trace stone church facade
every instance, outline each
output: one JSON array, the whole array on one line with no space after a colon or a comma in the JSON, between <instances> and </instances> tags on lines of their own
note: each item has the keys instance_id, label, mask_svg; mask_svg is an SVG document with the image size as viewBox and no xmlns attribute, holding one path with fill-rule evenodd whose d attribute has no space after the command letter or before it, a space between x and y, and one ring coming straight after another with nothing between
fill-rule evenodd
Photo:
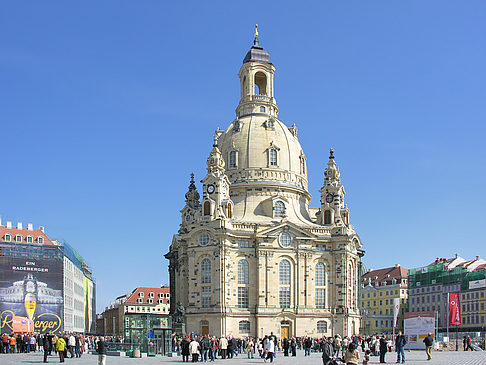
<instances>
[{"instance_id":1,"label":"stone church facade","mask_svg":"<svg viewBox=\"0 0 486 365\"><path fill-rule=\"evenodd\" d=\"M350 222L350 213L344 202L345 191L340 179L340 171L336 164L332 149L320 192L320 208L309 208L311 196L308 190L306 157L299 142L295 125L288 127L278 119L278 108L274 95L273 79L275 68L270 61L270 55L259 45L257 32L253 46L248 52L239 73L241 96L234 121L224 130L216 130L213 147L207 160L207 174L202 181L202 197L198 192L192 176L186 198L186 206L181 210L182 220L179 232L174 236L168 253L171 296L171 310L177 321L184 322L185 331L205 334L260 337L271 332L284 337L295 336L350 335L358 333L360 326L360 314L358 306L358 291L362 256L361 241Z\"/></svg>"}]
</instances>

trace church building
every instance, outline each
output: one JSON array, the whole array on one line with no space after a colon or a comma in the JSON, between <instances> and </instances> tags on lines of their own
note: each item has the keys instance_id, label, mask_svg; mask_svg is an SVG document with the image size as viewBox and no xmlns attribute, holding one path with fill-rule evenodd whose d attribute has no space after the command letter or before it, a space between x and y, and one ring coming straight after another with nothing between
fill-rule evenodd
<instances>
[{"instance_id":1,"label":"church building","mask_svg":"<svg viewBox=\"0 0 486 365\"><path fill-rule=\"evenodd\" d=\"M295 125L289 127L279 120L273 80L276 67L271 63L269 53L260 46L256 30L254 44L246 55L239 73L241 96L234 121L224 130L216 129L212 150L207 161L207 174L202 180L202 197L198 192L192 175L181 217L180 230L174 236L168 253L171 296L171 310L176 322L183 322L185 332L204 334L261 337L272 332L281 338L295 336L352 335L358 333L360 326L360 314L358 306L358 292L363 251L361 241L350 222L350 212L344 202L345 192L332 148L320 191L320 208L310 208L311 195L308 189L306 157L298 139L298 131Z\"/></svg>"}]
</instances>

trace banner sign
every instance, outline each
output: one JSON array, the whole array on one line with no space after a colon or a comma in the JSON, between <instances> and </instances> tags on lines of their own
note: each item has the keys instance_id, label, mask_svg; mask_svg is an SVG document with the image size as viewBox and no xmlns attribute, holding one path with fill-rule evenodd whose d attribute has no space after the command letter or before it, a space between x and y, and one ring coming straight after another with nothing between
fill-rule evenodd
<instances>
[{"instance_id":1,"label":"banner sign","mask_svg":"<svg viewBox=\"0 0 486 365\"><path fill-rule=\"evenodd\" d=\"M486 287L486 279L482 279L480 280L470 281L469 284L469 289L475 289L482 288Z\"/></svg>"},{"instance_id":2,"label":"banner sign","mask_svg":"<svg viewBox=\"0 0 486 365\"><path fill-rule=\"evenodd\" d=\"M1 256L0 261L0 270L2 274L0 278L0 333L24 332L33 333L59 332L63 330L62 321L63 313L63 271L62 260L50 260L19 258Z\"/></svg>"},{"instance_id":3,"label":"banner sign","mask_svg":"<svg viewBox=\"0 0 486 365\"><path fill-rule=\"evenodd\" d=\"M461 325L462 323L460 311L460 304L459 293L449 293L449 325L454 326Z\"/></svg>"},{"instance_id":4,"label":"banner sign","mask_svg":"<svg viewBox=\"0 0 486 365\"><path fill-rule=\"evenodd\" d=\"M397 323L400 307L400 298L394 298L394 318L393 327L397 327Z\"/></svg>"},{"instance_id":5,"label":"banner sign","mask_svg":"<svg viewBox=\"0 0 486 365\"><path fill-rule=\"evenodd\" d=\"M422 340L427 337L428 333L435 334L435 311L426 311L424 312L406 312L404 315L404 334L407 340L406 349L425 349L425 345Z\"/></svg>"}]
</instances>

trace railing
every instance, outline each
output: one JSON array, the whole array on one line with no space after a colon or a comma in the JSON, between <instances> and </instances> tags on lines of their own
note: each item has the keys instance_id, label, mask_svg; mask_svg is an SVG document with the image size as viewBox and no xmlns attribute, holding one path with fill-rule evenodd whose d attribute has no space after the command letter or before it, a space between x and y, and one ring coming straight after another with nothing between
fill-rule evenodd
<instances>
[{"instance_id":1,"label":"railing","mask_svg":"<svg viewBox=\"0 0 486 365\"><path fill-rule=\"evenodd\" d=\"M270 102L272 98L268 96L264 95L252 95L251 101L259 101Z\"/></svg>"}]
</instances>

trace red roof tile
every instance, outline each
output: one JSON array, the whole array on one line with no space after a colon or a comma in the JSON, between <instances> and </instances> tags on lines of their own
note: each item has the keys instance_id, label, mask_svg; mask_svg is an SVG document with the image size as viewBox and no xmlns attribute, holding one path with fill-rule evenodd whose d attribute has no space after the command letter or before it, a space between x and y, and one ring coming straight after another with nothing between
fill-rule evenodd
<instances>
[{"instance_id":1,"label":"red roof tile","mask_svg":"<svg viewBox=\"0 0 486 365\"><path fill-rule=\"evenodd\" d=\"M5 243L5 235L10 233L11 238L10 242L15 243L15 236L19 234L22 236L22 242L18 243L27 244L31 244L27 242L27 237L32 235L33 239L32 245L33 244L37 245L38 243L37 241L38 237L43 237L44 241L43 245L50 245L54 246L55 245L50 239L42 230L38 229L29 230L28 228L19 229L16 227L8 228L5 226L0 226L0 241Z\"/></svg>"},{"instance_id":2,"label":"red roof tile","mask_svg":"<svg viewBox=\"0 0 486 365\"><path fill-rule=\"evenodd\" d=\"M408 270L400 266L396 266L387 268L374 270L368 272L361 276L361 281L364 283L368 283L370 279L372 283L376 282L380 283L384 281L391 283L392 279L406 279L407 277Z\"/></svg>"},{"instance_id":3,"label":"red roof tile","mask_svg":"<svg viewBox=\"0 0 486 365\"><path fill-rule=\"evenodd\" d=\"M157 305L160 298L164 304L169 303L170 298L166 297L166 295L170 295L170 288L161 288L139 287L134 290L125 303L128 304L136 304L153 305ZM142 298L142 302L140 304L137 300ZM153 299L153 303L148 302L149 299ZM164 295L161 299L158 294L162 294ZM143 297L140 297L139 293L143 293ZM153 297L150 297L150 293L153 293Z\"/></svg>"}]
</instances>

